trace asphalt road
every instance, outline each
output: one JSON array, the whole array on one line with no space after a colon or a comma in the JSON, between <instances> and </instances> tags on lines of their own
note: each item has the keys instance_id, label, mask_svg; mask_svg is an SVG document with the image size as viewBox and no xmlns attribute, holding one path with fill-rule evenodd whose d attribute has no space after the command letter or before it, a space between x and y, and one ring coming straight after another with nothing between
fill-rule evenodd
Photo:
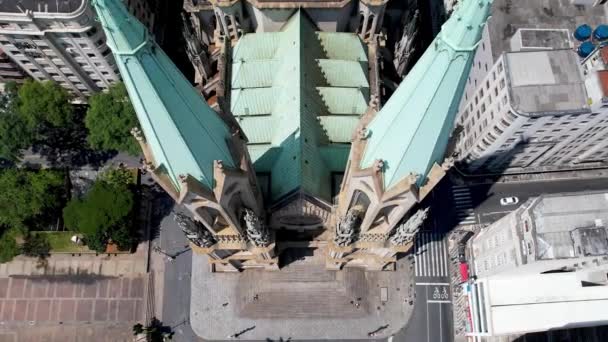
<instances>
[{"instance_id":1,"label":"asphalt road","mask_svg":"<svg viewBox=\"0 0 608 342\"><path fill-rule=\"evenodd\" d=\"M451 207L451 197L444 195L451 190L451 184L444 179L423 203L423 206L431 206L425 226L417 236L413 255L415 278L415 289L416 297L414 305L414 313L405 328L393 336L392 342L453 342L453 320L449 274L449 257L445 235L453 226L454 217Z\"/></svg>"},{"instance_id":2,"label":"asphalt road","mask_svg":"<svg viewBox=\"0 0 608 342\"><path fill-rule=\"evenodd\" d=\"M184 234L174 221L172 213L168 213L168 209L172 207L173 201L169 198L164 196L156 200L156 206L157 214L161 216L159 237L154 241L156 246L159 246L164 253L175 256L174 260L165 259L163 304L162 321L164 326L170 326L174 332L173 341L180 342L191 342L200 340L192 330L189 324L190 302L190 283L192 254Z\"/></svg>"},{"instance_id":3,"label":"asphalt road","mask_svg":"<svg viewBox=\"0 0 608 342\"><path fill-rule=\"evenodd\" d=\"M568 192L585 191L595 191L608 190L608 178L601 178L599 179L559 180L536 182L500 183L492 184L470 185L468 187L470 194L471 204L477 223L483 223L488 224L495 221L516 209L529 198L538 196L542 194L552 194ZM503 206L500 203L500 198L514 196L519 199L519 203L515 205Z\"/></svg>"}]
</instances>

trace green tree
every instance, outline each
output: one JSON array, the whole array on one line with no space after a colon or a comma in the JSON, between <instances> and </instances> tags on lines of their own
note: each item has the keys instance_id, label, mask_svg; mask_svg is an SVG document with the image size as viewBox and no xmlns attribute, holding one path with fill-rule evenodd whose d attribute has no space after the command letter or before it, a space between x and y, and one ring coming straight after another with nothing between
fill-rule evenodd
<instances>
[{"instance_id":1,"label":"green tree","mask_svg":"<svg viewBox=\"0 0 608 342\"><path fill-rule=\"evenodd\" d=\"M52 127L62 127L71 126L75 117L73 108L69 101L71 97L66 90L55 83L48 81L40 82L31 80L27 80L18 90L19 104L19 112L30 129L38 130L46 125Z\"/></svg>"},{"instance_id":2,"label":"green tree","mask_svg":"<svg viewBox=\"0 0 608 342\"><path fill-rule=\"evenodd\" d=\"M20 251L19 247L15 239L15 235L12 230L2 231L0 238L0 263L10 262L14 257L18 255Z\"/></svg>"},{"instance_id":3,"label":"green tree","mask_svg":"<svg viewBox=\"0 0 608 342\"><path fill-rule=\"evenodd\" d=\"M134 203L133 194L127 185L118 185L110 184L104 181L97 181L82 200L76 199L71 200L64 209L63 215L66 226L85 235L85 239L90 248L103 252L105 245L108 241L114 235L122 237L126 234L131 235L131 225L124 222L130 222L130 217ZM125 229L126 233L117 232Z\"/></svg>"},{"instance_id":4,"label":"green tree","mask_svg":"<svg viewBox=\"0 0 608 342\"><path fill-rule=\"evenodd\" d=\"M170 327L162 325L162 322L155 317L154 316L148 326L144 326L140 323L135 324L132 328L135 336L142 334L146 334L146 340L152 342L162 342L172 340L174 333Z\"/></svg>"},{"instance_id":5,"label":"green tree","mask_svg":"<svg viewBox=\"0 0 608 342\"><path fill-rule=\"evenodd\" d=\"M32 142L32 133L21 116L18 111L18 99L17 86L15 82L10 82L5 85L5 91L0 96L0 157L13 161L17 161L21 155L21 151L29 147Z\"/></svg>"},{"instance_id":6,"label":"green tree","mask_svg":"<svg viewBox=\"0 0 608 342\"><path fill-rule=\"evenodd\" d=\"M134 171L131 169L122 167L116 168L109 169L102 174L101 173L100 179L111 185L121 186L126 185L131 185L135 184L135 178Z\"/></svg>"},{"instance_id":7,"label":"green tree","mask_svg":"<svg viewBox=\"0 0 608 342\"><path fill-rule=\"evenodd\" d=\"M114 150L126 152L136 156L141 152L138 144L130 132L132 128L138 126L137 118L125 87L123 83L118 83L109 88L109 92L100 92L91 97L89 102L90 106L85 118L85 125L89 131L88 140L92 148L99 150Z\"/></svg>"},{"instance_id":8,"label":"green tree","mask_svg":"<svg viewBox=\"0 0 608 342\"><path fill-rule=\"evenodd\" d=\"M51 246L46 234L28 234L25 238L25 240L21 248L22 253L27 256L33 257L37 257L43 259L50 255Z\"/></svg>"},{"instance_id":9,"label":"green tree","mask_svg":"<svg viewBox=\"0 0 608 342\"><path fill-rule=\"evenodd\" d=\"M64 177L61 172L49 170L33 171L29 171L17 169L7 169L0 172L0 217L0 226L17 229L25 233L27 230L45 222L45 218L52 217L53 211L59 210L65 202Z\"/></svg>"}]
</instances>

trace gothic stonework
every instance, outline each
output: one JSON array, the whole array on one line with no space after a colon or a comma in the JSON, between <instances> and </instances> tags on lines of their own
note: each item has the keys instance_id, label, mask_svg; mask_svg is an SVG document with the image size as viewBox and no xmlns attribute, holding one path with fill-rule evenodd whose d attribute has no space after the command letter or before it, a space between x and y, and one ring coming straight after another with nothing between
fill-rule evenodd
<instances>
[{"instance_id":1,"label":"gothic stonework","mask_svg":"<svg viewBox=\"0 0 608 342\"><path fill-rule=\"evenodd\" d=\"M249 239L256 247L264 247L268 246L270 242L268 230L261 219L250 209L244 209L244 219L246 228L246 232Z\"/></svg>"},{"instance_id":2,"label":"gothic stonework","mask_svg":"<svg viewBox=\"0 0 608 342\"><path fill-rule=\"evenodd\" d=\"M391 236L390 241L393 245L400 245L402 246L412 242L416 234L420 229L422 225L428 214L428 208L424 209L419 210L403 224L398 227L393 235Z\"/></svg>"}]
</instances>

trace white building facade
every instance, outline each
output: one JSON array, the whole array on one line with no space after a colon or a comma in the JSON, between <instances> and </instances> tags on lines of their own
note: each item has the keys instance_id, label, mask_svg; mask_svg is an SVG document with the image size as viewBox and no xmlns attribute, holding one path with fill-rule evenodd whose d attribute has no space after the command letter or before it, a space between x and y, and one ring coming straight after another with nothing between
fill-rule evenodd
<instances>
[{"instance_id":1,"label":"white building facade","mask_svg":"<svg viewBox=\"0 0 608 342\"><path fill-rule=\"evenodd\" d=\"M470 262L474 280L462 285L467 300L469 315L468 335L476 338L495 336L510 336L548 330L601 325L606 323L608 315L602 311L608 296L608 192L582 192L564 194L546 195L529 199L516 210L477 233L468 243Z\"/></svg>"},{"instance_id":2,"label":"white building facade","mask_svg":"<svg viewBox=\"0 0 608 342\"><path fill-rule=\"evenodd\" d=\"M587 327L608 324L608 311L604 309L608 303L608 263L564 272L544 273L537 267L530 267L524 272L502 273L498 275L477 279L474 283L465 285L469 303L472 329L467 335L475 339L484 336L508 336L559 329Z\"/></svg>"},{"instance_id":3,"label":"white building facade","mask_svg":"<svg viewBox=\"0 0 608 342\"><path fill-rule=\"evenodd\" d=\"M19 4L8 2L0 5L0 46L13 61L30 77L36 80L53 80L77 96L83 98L103 89L120 79L110 50L105 43L105 36L99 25L95 20L95 15L88 0L73 0L57 2L50 1L25 1Z\"/></svg>"},{"instance_id":4,"label":"white building facade","mask_svg":"<svg viewBox=\"0 0 608 342\"><path fill-rule=\"evenodd\" d=\"M598 62L588 75L583 75L584 62L574 53L578 43L571 36L578 23L594 24L606 22L606 10L604 6L597 7L581 5L575 9L574 4L561 4L554 2L551 17L541 11L542 5L536 0L508 8L507 0L496 0L493 6L493 14L479 44L455 124L459 133L455 149L457 158L468 172L482 173L523 172L530 170L547 170L597 166L608 162L608 153L605 148L608 141L608 119L605 106L590 93L602 83L590 78L597 68L604 68L606 64Z\"/></svg>"}]
</instances>

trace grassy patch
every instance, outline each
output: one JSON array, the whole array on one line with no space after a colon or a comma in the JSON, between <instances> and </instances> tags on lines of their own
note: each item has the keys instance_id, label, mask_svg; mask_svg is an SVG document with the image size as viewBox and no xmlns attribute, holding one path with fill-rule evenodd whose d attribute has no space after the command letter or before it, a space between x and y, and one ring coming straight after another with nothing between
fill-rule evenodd
<instances>
[{"instance_id":1,"label":"grassy patch","mask_svg":"<svg viewBox=\"0 0 608 342\"><path fill-rule=\"evenodd\" d=\"M82 253L93 252L87 246L74 244L70 239L75 233L67 231L61 232L35 232L35 234L45 234L51 246L51 253Z\"/></svg>"}]
</instances>

